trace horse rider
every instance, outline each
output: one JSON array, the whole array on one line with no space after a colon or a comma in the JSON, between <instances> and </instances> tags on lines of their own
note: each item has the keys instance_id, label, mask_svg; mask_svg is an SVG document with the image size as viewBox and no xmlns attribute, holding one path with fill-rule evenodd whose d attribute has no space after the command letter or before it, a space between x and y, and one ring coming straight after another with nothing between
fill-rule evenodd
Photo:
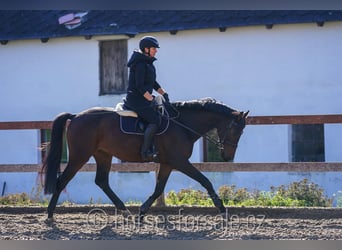
<instances>
[{"instance_id":1,"label":"horse rider","mask_svg":"<svg viewBox=\"0 0 342 250\"><path fill-rule=\"evenodd\" d=\"M153 63L156 59L155 56L159 47L159 43L155 37L151 36L145 36L140 40L139 45L140 50L135 50L129 60L127 65L129 68L129 79L125 103L126 106L134 111L148 124L144 133L144 141L141 150L141 156L143 161L152 161L159 162L158 157L154 147L151 149L154 137L161 123L161 117L155 108L156 104L154 99L153 90L157 91L161 95L163 96L166 102L169 102L169 96L156 80L156 70Z\"/></svg>"}]
</instances>

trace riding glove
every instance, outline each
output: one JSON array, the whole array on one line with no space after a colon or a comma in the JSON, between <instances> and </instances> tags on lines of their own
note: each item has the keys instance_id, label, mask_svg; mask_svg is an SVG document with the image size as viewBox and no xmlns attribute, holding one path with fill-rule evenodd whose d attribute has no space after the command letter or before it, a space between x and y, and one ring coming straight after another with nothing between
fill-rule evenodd
<instances>
[{"instance_id":1,"label":"riding glove","mask_svg":"<svg viewBox=\"0 0 342 250\"><path fill-rule=\"evenodd\" d=\"M166 103L169 103L170 102L168 94L165 92L163 95L164 98Z\"/></svg>"}]
</instances>

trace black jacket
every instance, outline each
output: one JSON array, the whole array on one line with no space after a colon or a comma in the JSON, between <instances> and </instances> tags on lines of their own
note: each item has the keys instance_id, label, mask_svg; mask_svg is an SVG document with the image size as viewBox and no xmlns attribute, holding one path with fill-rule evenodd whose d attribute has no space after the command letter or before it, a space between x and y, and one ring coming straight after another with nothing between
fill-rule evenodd
<instances>
[{"instance_id":1,"label":"black jacket","mask_svg":"<svg viewBox=\"0 0 342 250\"><path fill-rule=\"evenodd\" d=\"M153 89L158 90L160 87L156 80L156 71L153 62L157 59L155 58L149 57L137 51L134 51L127 65L130 69L129 74L129 81L127 91L126 101L126 105L133 109L151 105L150 102L142 95L147 91L152 95Z\"/></svg>"}]
</instances>

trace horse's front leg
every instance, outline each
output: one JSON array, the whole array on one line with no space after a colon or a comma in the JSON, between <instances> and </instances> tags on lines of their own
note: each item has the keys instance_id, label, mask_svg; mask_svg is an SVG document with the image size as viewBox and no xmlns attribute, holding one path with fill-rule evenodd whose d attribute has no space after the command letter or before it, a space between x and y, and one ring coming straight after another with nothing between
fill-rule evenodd
<instances>
[{"instance_id":1,"label":"horse's front leg","mask_svg":"<svg viewBox=\"0 0 342 250\"><path fill-rule=\"evenodd\" d=\"M172 169L169 165L161 163L159 169L157 177L155 189L152 195L144 202L140 208L139 216L142 220L144 215L152 205L155 200L163 193L166 183L169 177L172 170Z\"/></svg>"},{"instance_id":2,"label":"horse's front leg","mask_svg":"<svg viewBox=\"0 0 342 250\"><path fill-rule=\"evenodd\" d=\"M187 160L180 164L177 164L177 168L175 165L175 169L176 169L190 177L198 182L206 189L214 204L218 209L221 213L225 213L226 211L222 201L216 193L214 189L212 184L206 176L205 176L197 169Z\"/></svg>"}]
</instances>

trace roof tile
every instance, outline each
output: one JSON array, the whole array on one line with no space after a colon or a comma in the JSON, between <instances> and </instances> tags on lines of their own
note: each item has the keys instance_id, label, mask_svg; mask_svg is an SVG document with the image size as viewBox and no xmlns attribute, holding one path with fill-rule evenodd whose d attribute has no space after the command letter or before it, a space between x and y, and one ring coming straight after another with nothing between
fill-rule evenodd
<instances>
[{"instance_id":1,"label":"roof tile","mask_svg":"<svg viewBox=\"0 0 342 250\"><path fill-rule=\"evenodd\" d=\"M254 11L246 10L242 11L230 10L207 11L203 10L192 11L186 10L164 10L138 11L134 10L126 11L115 10L103 11L96 10L88 12L86 19L80 26L73 29L67 29L64 24L59 24L58 19L64 15L72 13L86 12L82 10L53 10L49 11L31 10L33 11L24 10L12 11L2 10L0 13L0 41L8 40L29 39L35 38L39 39L44 37L49 38L74 36L124 34L131 35L148 32L156 32L176 30L183 30L207 28L225 28L255 25L282 24L319 22L338 21L342 21L342 11L334 10L314 10L310 11L294 10L289 11L279 10L260 10Z\"/></svg>"}]
</instances>

